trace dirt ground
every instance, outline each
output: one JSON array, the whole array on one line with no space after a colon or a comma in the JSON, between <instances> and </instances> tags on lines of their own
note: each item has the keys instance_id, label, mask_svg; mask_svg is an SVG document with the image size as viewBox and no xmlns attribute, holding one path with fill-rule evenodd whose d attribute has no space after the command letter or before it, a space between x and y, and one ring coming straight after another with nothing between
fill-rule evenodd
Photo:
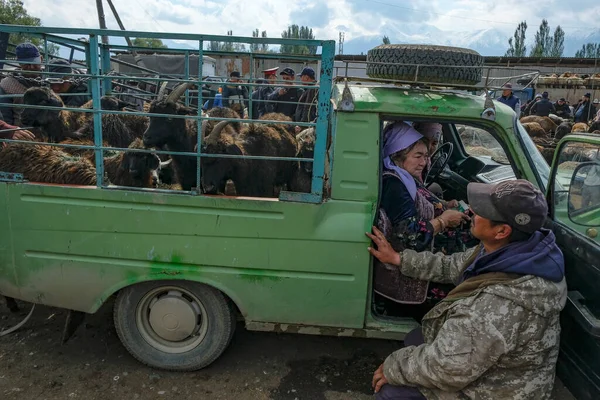
<instances>
[{"instance_id":1,"label":"dirt ground","mask_svg":"<svg viewBox=\"0 0 600 400\"><path fill-rule=\"evenodd\" d=\"M169 399L302 400L362 400L373 399L370 383L373 372L388 354L401 346L401 342L389 341L247 332L240 323L231 345L217 361L206 369L191 373L174 373L152 369L137 362L122 346L114 330L112 319L112 304L108 303L96 314L88 317L69 342L59 345L66 312L59 309L37 306L30 321L18 331L0 339L0 399L39 400L78 399L94 400ZM20 304L22 311L12 315L0 300L0 331L19 322L29 311L29 304ZM566 400L574 399L561 383L556 382L554 399Z\"/></svg>"}]
</instances>

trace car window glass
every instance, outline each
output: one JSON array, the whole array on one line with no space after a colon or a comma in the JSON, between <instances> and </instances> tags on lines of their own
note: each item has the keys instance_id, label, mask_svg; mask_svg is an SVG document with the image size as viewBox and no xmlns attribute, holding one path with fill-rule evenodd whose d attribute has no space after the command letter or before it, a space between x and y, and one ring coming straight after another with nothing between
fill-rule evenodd
<instances>
[{"instance_id":1,"label":"car window glass","mask_svg":"<svg viewBox=\"0 0 600 400\"><path fill-rule=\"evenodd\" d=\"M571 226L575 225L574 229L579 231L586 232L585 227L596 226L600 227L598 216L600 209L600 171L598 167L600 161L600 149L597 145L575 142L565 144L560 150L557 161L556 180L554 191L555 221Z\"/></svg>"},{"instance_id":2,"label":"car window glass","mask_svg":"<svg viewBox=\"0 0 600 400\"><path fill-rule=\"evenodd\" d=\"M483 129L467 125L457 124L455 126L458 132L464 148L467 154L470 156L481 158L487 158L500 164L510 165L509 160L504 150L498 141L493 137L491 133Z\"/></svg>"}]
</instances>

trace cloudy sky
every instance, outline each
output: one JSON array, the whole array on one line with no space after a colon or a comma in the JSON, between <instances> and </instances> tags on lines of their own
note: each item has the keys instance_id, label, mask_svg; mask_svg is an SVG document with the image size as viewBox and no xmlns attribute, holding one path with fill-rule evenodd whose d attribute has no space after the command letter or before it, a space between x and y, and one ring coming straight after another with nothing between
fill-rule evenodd
<instances>
[{"instance_id":1,"label":"cloudy sky","mask_svg":"<svg viewBox=\"0 0 600 400\"><path fill-rule=\"evenodd\" d=\"M127 29L149 31L224 34L231 28L234 35L249 36L254 29L266 30L269 36L278 36L291 23L312 27L318 39L338 39L339 31L344 31L346 42L366 36L387 35L394 41L402 42L404 34L414 36L420 35L425 43L430 35L438 35L475 32L492 28L497 35L507 39L521 20L526 19L529 25L528 36L532 38L543 17L548 20L552 29L559 24L568 34L588 30L598 29L600 14L600 0L578 0L574 2L559 0L530 1L526 0L505 0L501 2L462 0L331 0L324 1L239 0L112 0L116 7ZM52 6L48 7L48 0L23 0L30 14L40 17L44 26L79 27L98 27L95 0L52 0ZM105 11L109 28L119 29L106 2Z\"/></svg>"}]
</instances>

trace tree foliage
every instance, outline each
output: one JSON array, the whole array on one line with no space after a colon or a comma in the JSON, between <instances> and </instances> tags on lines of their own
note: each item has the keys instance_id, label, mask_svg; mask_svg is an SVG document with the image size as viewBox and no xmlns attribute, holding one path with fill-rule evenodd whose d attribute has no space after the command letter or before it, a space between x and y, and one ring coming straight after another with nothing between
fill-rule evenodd
<instances>
[{"instance_id":1,"label":"tree foliage","mask_svg":"<svg viewBox=\"0 0 600 400\"><path fill-rule=\"evenodd\" d=\"M558 58L563 56L564 48L564 41L565 33L559 25L554 32L552 46L550 51L549 56Z\"/></svg>"},{"instance_id":2,"label":"tree foliage","mask_svg":"<svg viewBox=\"0 0 600 400\"><path fill-rule=\"evenodd\" d=\"M548 23L546 19L543 19L537 32L536 32L533 46L529 55L531 57L546 57L551 49L552 45L552 37L550 34L550 28Z\"/></svg>"},{"instance_id":3,"label":"tree foliage","mask_svg":"<svg viewBox=\"0 0 600 400\"><path fill-rule=\"evenodd\" d=\"M267 53L269 50L269 45L265 43L266 44L260 44L254 43L250 45L250 51L254 53ZM266 31L262 31L259 36L259 29L255 29L252 33L252 37L258 38L260 37L265 38L267 38L267 33Z\"/></svg>"},{"instance_id":4,"label":"tree foliage","mask_svg":"<svg viewBox=\"0 0 600 400\"><path fill-rule=\"evenodd\" d=\"M382 40L382 44L387 45L391 44L390 40L388 36L384 35Z\"/></svg>"},{"instance_id":5,"label":"tree foliage","mask_svg":"<svg viewBox=\"0 0 600 400\"><path fill-rule=\"evenodd\" d=\"M576 52L575 57L580 58L600 58L600 43L588 43L583 45L581 49Z\"/></svg>"},{"instance_id":6,"label":"tree foliage","mask_svg":"<svg viewBox=\"0 0 600 400\"><path fill-rule=\"evenodd\" d=\"M513 38L509 38L508 42L509 44L509 48L504 56L511 57L524 57L526 53L525 37L526 35L527 25L526 21L522 21L517 27L514 34L514 42Z\"/></svg>"},{"instance_id":7,"label":"tree foliage","mask_svg":"<svg viewBox=\"0 0 600 400\"><path fill-rule=\"evenodd\" d=\"M23 4L23 0L0 0L0 24L6 24L32 26L41 26L41 21L39 18L29 15ZM13 34L10 35L10 42L16 45L25 42L31 42L43 51L44 49L43 41L39 38L23 34ZM48 52L52 55L58 55L59 51L59 47L52 43L48 43Z\"/></svg>"},{"instance_id":8,"label":"tree foliage","mask_svg":"<svg viewBox=\"0 0 600 400\"><path fill-rule=\"evenodd\" d=\"M284 39L315 39L312 29L306 26L290 25L286 30L282 32L281 37ZM280 53L291 54L316 54L317 46L310 46L302 45L304 46L292 45L285 44L280 46Z\"/></svg>"},{"instance_id":9,"label":"tree foliage","mask_svg":"<svg viewBox=\"0 0 600 400\"><path fill-rule=\"evenodd\" d=\"M163 43L162 40L158 39L150 38L135 38L132 42L133 46L139 47L158 48L168 48L168 46Z\"/></svg>"},{"instance_id":10,"label":"tree foliage","mask_svg":"<svg viewBox=\"0 0 600 400\"><path fill-rule=\"evenodd\" d=\"M209 45L209 50L213 51L236 52L242 52L246 51L246 45L239 43L234 43L230 41L225 42L215 41L211 41ZM233 36L232 30L227 30L227 36Z\"/></svg>"}]
</instances>

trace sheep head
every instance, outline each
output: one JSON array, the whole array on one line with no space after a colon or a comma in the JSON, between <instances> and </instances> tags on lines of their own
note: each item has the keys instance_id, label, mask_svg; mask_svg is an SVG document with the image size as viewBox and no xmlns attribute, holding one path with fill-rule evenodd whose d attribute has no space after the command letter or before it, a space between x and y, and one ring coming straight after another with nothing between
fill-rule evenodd
<instances>
[{"instance_id":1,"label":"sheep head","mask_svg":"<svg viewBox=\"0 0 600 400\"><path fill-rule=\"evenodd\" d=\"M122 158L117 171L117 178L115 184L124 186L141 187L157 187L159 182L158 174L162 166L168 162L162 163L156 154L136 152L125 152ZM144 145L140 139L136 139L130 144L129 148L138 149L144 149Z\"/></svg>"},{"instance_id":2,"label":"sheep head","mask_svg":"<svg viewBox=\"0 0 600 400\"><path fill-rule=\"evenodd\" d=\"M56 107L64 107L64 104L60 97L53 92L50 88L44 87L31 87L24 94L23 103L27 105L49 106ZM25 108L22 114L22 120L25 125L32 126L45 126L59 121L60 110L39 109L31 108Z\"/></svg>"}]
</instances>

